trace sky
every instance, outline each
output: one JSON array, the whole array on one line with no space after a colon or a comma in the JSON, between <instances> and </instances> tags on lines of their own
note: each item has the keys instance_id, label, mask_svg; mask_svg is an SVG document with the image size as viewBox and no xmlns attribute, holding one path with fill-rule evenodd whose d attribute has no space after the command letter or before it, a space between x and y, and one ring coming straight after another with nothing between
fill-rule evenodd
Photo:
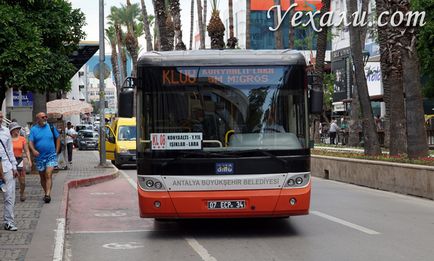
<instances>
[{"instance_id":1,"label":"sky","mask_svg":"<svg viewBox=\"0 0 434 261\"><path fill-rule=\"evenodd\" d=\"M99 41L99 0L69 0L71 3L73 8L78 8L85 14L86 20L87 25L83 28L87 35L85 40L92 41ZM181 19L183 34L183 39L184 43L188 46L189 41L190 23L190 10L191 0L180 0L181 14ZM104 13L105 18L110 14L110 8L113 6L120 7L121 4L126 5L126 0L104 0L104 6L105 4ZM153 10L152 0L145 0L145 4L147 9L148 14L154 14L154 8ZM145 41L143 36L142 39L139 39L139 43L143 49L146 46ZM131 3L138 3L140 7L140 0L131 0ZM106 53L110 52L109 46L106 42ZM105 23L107 24L107 19L105 19Z\"/></svg>"}]
</instances>

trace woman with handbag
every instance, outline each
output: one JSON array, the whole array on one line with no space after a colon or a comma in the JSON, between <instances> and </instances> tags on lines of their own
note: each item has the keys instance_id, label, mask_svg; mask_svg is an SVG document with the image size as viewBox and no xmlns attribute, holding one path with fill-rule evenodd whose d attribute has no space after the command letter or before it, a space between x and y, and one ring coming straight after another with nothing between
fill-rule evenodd
<instances>
[{"instance_id":1,"label":"woman with handbag","mask_svg":"<svg viewBox=\"0 0 434 261\"><path fill-rule=\"evenodd\" d=\"M20 186L20 201L25 201L26 199L24 191L25 191L25 183L26 167L23 158L23 152L24 150L30 169L32 165L29 148L25 137L21 136L20 135L21 126L17 122L12 122L9 126L9 128L12 139L14 155L17 161L17 170L19 174L18 177Z\"/></svg>"}]
</instances>

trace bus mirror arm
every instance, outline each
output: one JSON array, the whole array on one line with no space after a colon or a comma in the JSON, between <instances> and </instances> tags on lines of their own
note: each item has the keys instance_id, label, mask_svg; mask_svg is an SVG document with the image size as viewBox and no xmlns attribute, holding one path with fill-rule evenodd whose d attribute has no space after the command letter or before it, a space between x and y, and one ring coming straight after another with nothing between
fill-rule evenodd
<instances>
[{"instance_id":1,"label":"bus mirror arm","mask_svg":"<svg viewBox=\"0 0 434 261\"><path fill-rule=\"evenodd\" d=\"M322 90L318 90L312 89L309 92L309 105L310 113L313 114L321 114L323 110L323 95L324 95Z\"/></svg>"}]
</instances>

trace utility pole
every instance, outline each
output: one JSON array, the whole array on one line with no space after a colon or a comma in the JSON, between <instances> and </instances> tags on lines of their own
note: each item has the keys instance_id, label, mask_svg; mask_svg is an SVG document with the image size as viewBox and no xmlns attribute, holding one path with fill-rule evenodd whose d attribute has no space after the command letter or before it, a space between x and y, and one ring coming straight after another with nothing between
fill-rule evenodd
<instances>
[{"instance_id":1,"label":"utility pole","mask_svg":"<svg viewBox=\"0 0 434 261\"><path fill-rule=\"evenodd\" d=\"M100 89L99 93L100 123L99 133L100 145L100 166L102 167L106 165L106 158L105 137L105 133L104 129L105 123L105 92L104 79L105 81L103 66L105 59L104 33L104 0L99 0L99 69L99 73Z\"/></svg>"}]
</instances>

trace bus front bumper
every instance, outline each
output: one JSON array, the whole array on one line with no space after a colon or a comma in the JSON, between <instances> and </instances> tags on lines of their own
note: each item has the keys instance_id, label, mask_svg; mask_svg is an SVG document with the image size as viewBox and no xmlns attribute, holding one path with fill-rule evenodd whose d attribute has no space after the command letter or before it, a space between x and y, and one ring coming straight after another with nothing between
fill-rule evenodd
<instances>
[{"instance_id":1,"label":"bus front bumper","mask_svg":"<svg viewBox=\"0 0 434 261\"><path fill-rule=\"evenodd\" d=\"M303 188L280 189L260 190L226 191L174 192L156 192L144 191L139 186L138 190L140 214L141 218L237 218L260 217L284 217L296 215L309 215L311 183ZM245 202L245 206L240 209L209 209L209 201L241 201Z\"/></svg>"}]
</instances>

